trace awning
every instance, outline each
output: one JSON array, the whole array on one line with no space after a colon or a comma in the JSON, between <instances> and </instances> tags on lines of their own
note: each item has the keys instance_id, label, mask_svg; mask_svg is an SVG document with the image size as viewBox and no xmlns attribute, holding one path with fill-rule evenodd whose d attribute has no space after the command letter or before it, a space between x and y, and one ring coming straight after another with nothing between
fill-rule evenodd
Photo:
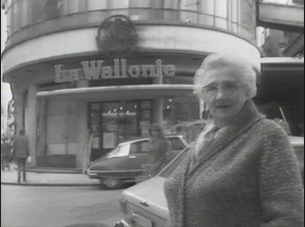
<instances>
[{"instance_id":1,"label":"awning","mask_svg":"<svg viewBox=\"0 0 305 227\"><path fill-rule=\"evenodd\" d=\"M148 99L170 96L170 97L181 96L196 97L193 93L193 85L183 84L154 84L152 85L134 85L118 86L96 87L75 88L71 89L64 89L49 91L45 91L37 92L36 95L38 98L42 98L64 100L70 100L74 99L86 101L100 101L123 100Z\"/></svg>"}]
</instances>

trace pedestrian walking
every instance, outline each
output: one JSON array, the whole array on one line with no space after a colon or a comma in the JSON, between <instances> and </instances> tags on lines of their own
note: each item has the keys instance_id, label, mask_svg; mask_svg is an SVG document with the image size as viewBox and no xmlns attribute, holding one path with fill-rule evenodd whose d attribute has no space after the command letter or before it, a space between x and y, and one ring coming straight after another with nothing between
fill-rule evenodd
<instances>
[{"instance_id":1,"label":"pedestrian walking","mask_svg":"<svg viewBox=\"0 0 305 227\"><path fill-rule=\"evenodd\" d=\"M23 175L23 181L26 182L26 160L29 155L29 140L27 136L25 135L25 131L26 130L22 129L19 131L19 135L14 138L13 148L14 150L14 156L17 162L18 168L18 177L17 182L20 183L21 179L21 175Z\"/></svg>"},{"instance_id":2,"label":"pedestrian walking","mask_svg":"<svg viewBox=\"0 0 305 227\"><path fill-rule=\"evenodd\" d=\"M304 193L301 176L298 166L297 158L289 141L287 133L276 122L267 119L259 112L251 99L256 95L256 69L248 61L237 56L225 54L212 54L205 59L194 77L194 90L198 97L204 101L212 117L196 139L187 156L169 178L165 182L164 188L169 210L170 218L169 226L176 227L192 227L196 226L221 227L280 227L304 227Z\"/></svg>"},{"instance_id":3,"label":"pedestrian walking","mask_svg":"<svg viewBox=\"0 0 305 227\"><path fill-rule=\"evenodd\" d=\"M1 143L1 168L4 172L6 167L9 172L10 168L10 163L12 160L12 153L11 151L12 147L10 143L9 144L9 139L7 137L3 137Z\"/></svg>"},{"instance_id":4,"label":"pedestrian walking","mask_svg":"<svg viewBox=\"0 0 305 227\"><path fill-rule=\"evenodd\" d=\"M147 179L152 177L159 173L161 169L165 166L168 160L167 159L167 152L169 148L170 143L169 142L165 137L162 127L160 125L154 124L151 129L150 131L151 137L149 140L148 144L149 152L149 158L147 162L143 165L144 169L143 174L139 177L137 178L137 182L140 182Z\"/></svg>"}]
</instances>

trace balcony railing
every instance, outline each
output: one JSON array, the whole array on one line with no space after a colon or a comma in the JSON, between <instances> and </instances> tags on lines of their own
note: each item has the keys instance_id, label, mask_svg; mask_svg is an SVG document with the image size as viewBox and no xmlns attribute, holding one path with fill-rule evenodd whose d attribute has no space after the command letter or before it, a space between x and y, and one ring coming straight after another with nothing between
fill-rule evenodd
<instances>
[{"instance_id":1,"label":"balcony railing","mask_svg":"<svg viewBox=\"0 0 305 227\"><path fill-rule=\"evenodd\" d=\"M229 8L225 11L218 12L216 3L210 10L197 5L194 9L190 4L185 4L183 8L181 2L190 2L187 0L162 0L162 7L153 6L160 0L130 0L120 1L120 3L126 3L118 5L115 0L72 0L15 0L7 7L8 25L8 36L6 46L8 48L18 43L47 34L66 30L97 26L106 18L113 15L119 14L127 16L136 24L154 23L157 24L175 24L208 27L212 29L216 29L234 34L254 43L255 31L255 8L250 4L234 5L231 2L230 13ZM203 1L199 0L198 5L203 4ZM96 2L101 3L96 6ZM227 0L221 0L222 3ZM247 2L247 0L242 1Z\"/></svg>"}]
</instances>

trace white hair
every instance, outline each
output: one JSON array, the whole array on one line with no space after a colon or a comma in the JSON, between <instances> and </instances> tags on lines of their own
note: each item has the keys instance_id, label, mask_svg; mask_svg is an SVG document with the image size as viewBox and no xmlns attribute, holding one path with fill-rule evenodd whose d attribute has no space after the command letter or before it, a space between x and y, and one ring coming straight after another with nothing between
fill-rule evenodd
<instances>
[{"instance_id":1,"label":"white hair","mask_svg":"<svg viewBox=\"0 0 305 227\"><path fill-rule=\"evenodd\" d=\"M245 86L246 90L246 94L248 99L252 98L256 95L257 91L256 81L258 76L260 72L258 68L253 64L249 61L244 58L232 54L214 53L216 54L211 54L206 57L197 71L194 77L194 93L198 95L202 95L202 88L204 85L204 81L205 77L210 70L225 68L236 70L237 74L236 75L239 82Z\"/></svg>"}]
</instances>

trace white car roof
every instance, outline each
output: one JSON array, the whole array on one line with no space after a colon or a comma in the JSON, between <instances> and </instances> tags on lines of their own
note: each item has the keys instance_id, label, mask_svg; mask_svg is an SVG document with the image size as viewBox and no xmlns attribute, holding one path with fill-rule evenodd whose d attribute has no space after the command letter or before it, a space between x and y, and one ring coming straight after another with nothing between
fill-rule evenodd
<instances>
[{"instance_id":1,"label":"white car roof","mask_svg":"<svg viewBox=\"0 0 305 227\"><path fill-rule=\"evenodd\" d=\"M132 143L137 142L148 140L151 138L147 137L145 138L143 138L131 140L119 143L118 146ZM164 137L168 138L183 138L183 136L181 135L168 135Z\"/></svg>"}]
</instances>

